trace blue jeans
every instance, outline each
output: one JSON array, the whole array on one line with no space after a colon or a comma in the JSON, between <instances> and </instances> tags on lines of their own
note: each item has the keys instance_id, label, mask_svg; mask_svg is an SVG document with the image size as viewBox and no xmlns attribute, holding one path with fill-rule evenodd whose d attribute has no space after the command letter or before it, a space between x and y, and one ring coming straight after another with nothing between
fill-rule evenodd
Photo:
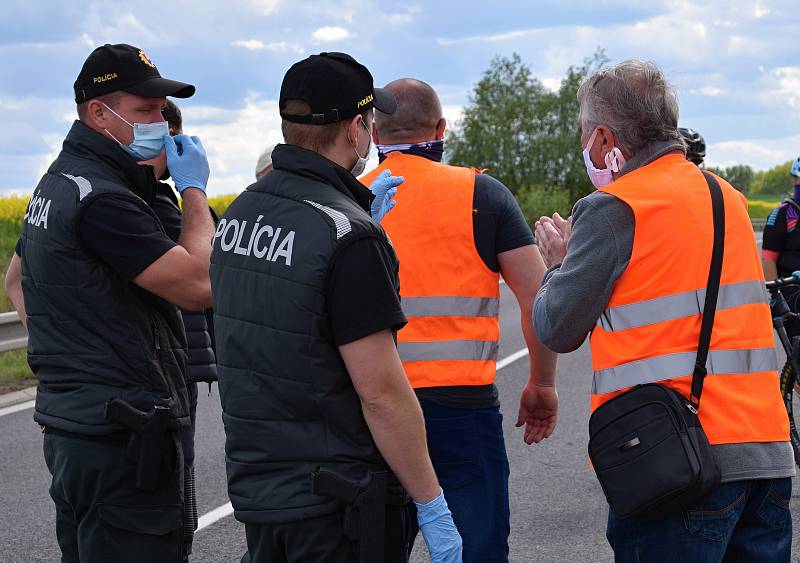
<instances>
[{"instance_id":1,"label":"blue jeans","mask_svg":"<svg viewBox=\"0 0 800 563\"><path fill-rule=\"evenodd\" d=\"M463 539L463 563L508 562L508 537L510 532L508 487L509 469L502 428L502 417L498 407L479 409L462 409L443 406L426 400L420 400L425 420L430 457L455 523Z\"/></svg>"},{"instance_id":2,"label":"blue jeans","mask_svg":"<svg viewBox=\"0 0 800 563\"><path fill-rule=\"evenodd\" d=\"M655 522L641 522L621 519L609 508L607 538L614 552L616 563L637 562L657 563L661 562L724 563L747 562L771 563L790 562L792 523L789 506L792 485L791 478L738 481L721 484L685 511Z\"/></svg>"}]
</instances>

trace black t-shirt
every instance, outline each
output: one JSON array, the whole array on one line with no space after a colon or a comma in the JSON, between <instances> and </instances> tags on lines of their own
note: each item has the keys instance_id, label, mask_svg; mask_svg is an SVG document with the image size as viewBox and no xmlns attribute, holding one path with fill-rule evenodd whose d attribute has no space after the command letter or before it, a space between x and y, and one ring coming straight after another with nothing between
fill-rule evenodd
<instances>
[{"instance_id":1,"label":"black t-shirt","mask_svg":"<svg viewBox=\"0 0 800 563\"><path fill-rule=\"evenodd\" d=\"M785 203L774 210L769 216L764 228L762 246L762 256L777 263L778 273L781 277L788 276L793 272L800 269L800 225L798 219L800 212L789 204Z\"/></svg>"},{"instance_id":2,"label":"black t-shirt","mask_svg":"<svg viewBox=\"0 0 800 563\"><path fill-rule=\"evenodd\" d=\"M159 182L155 197L151 205L151 207L158 217L168 237L172 240L177 243L180 237L182 226L182 221L181 212L178 206L178 202L172 187L167 183Z\"/></svg>"},{"instance_id":3,"label":"black t-shirt","mask_svg":"<svg viewBox=\"0 0 800 563\"><path fill-rule=\"evenodd\" d=\"M88 204L81 217L78 229L80 239L85 249L107 264L125 279L130 281L176 245L167 235L157 219L143 209L145 204L124 196L109 195L97 198Z\"/></svg>"},{"instance_id":4,"label":"black t-shirt","mask_svg":"<svg viewBox=\"0 0 800 563\"><path fill-rule=\"evenodd\" d=\"M85 250L109 266L126 280L132 280L153 263L176 245L165 233L158 220L144 209L145 203L122 195L110 194L99 197L88 203L80 217L78 228L79 239ZM19 241L16 248L17 255L21 255Z\"/></svg>"},{"instance_id":5,"label":"black t-shirt","mask_svg":"<svg viewBox=\"0 0 800 563\"><path fill-rule=\"evenodd\" d=\"M476 175L473 196L473 229L476 248L480 256L489 269L495 272L500 270L497 256L502 253L535 243L533 234L514 196L508 188L499 181L486 174Z\"/></svg>"},{"instance_id":6,"label":"black t-shirt","mask_svg":"<svg viewBox=\"0 0 800 563\"><path fill-rule=\"evenodd\" d=\"M326 283L327 308L335 344L339 346L350 343L380 331L388 329L396 332L406 324L399 297L399 288L396 283L399 265L387 243L374 237L366 237L357 239L338 250L333 259Z\"/></svg>"}]
</instances>

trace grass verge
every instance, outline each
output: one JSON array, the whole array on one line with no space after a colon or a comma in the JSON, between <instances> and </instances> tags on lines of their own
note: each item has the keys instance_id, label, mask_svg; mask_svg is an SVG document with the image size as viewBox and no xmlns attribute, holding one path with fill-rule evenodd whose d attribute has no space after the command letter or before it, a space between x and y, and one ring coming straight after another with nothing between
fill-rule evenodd
<instances>
[{"instance_id":1,"label":"grass verge","mask_svg":"<svg viewBox=\"0 0 800 563\"><path fill-rule=\"evenodd\" d=\"M26 349L21 349L0 353L0 394L11 392L35 385L36 385L36 379L29 367L27 362Z\"/></svg>"}]
</instances>

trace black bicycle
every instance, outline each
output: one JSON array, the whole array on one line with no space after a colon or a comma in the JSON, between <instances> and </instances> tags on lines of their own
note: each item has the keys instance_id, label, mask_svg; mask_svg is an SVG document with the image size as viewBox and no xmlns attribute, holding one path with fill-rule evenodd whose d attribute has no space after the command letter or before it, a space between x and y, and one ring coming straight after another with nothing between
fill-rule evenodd
<instances>
[{"instance_id":1,"label":"black bicycle","mask_svg":"<svg viewBox=\"0 0 800 563\"><path fill-rule=\"evenodd\" d=\"M800 371L800 336L795 336L790 340L786 330L786 325L790 320L798 318L798 314L793 313L782 290L788 287L800 287L800 271L796 271L791 276L766 282L766 288L770 294L770 307L772 315L773 326L778 336L786 355L786 361L780 373L780 386L789 420L791 441L796 464L800 467L800 437L794 415L794 399L796 395L800 397L795 391ZM799 296L793 296L796 300Z\"/></svg>"}]
</instances>

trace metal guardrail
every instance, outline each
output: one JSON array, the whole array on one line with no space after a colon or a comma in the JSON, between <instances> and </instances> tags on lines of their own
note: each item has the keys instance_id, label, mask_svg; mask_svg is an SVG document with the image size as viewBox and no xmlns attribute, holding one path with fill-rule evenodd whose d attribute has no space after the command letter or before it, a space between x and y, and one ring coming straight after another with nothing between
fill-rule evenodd
<instances>
[{"instance_id":1,"label":"metal guardrail","mask_svg":"<svg viewBox=\"0 0 800 563\"><path fill-rule=\"evenodd\" d=\"M0 313L0 352L3 352L27 347L28 338L27 331L21 322L17 313L13 311L12 312Z\"/></svg>"}]
</instances>

